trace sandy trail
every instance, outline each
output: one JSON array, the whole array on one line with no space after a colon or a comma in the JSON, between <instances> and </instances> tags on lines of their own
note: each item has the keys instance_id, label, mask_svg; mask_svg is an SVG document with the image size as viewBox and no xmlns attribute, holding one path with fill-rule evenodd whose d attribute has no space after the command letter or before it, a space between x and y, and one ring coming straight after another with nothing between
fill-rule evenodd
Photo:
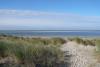
<instances>
[{"instance_id":1,"label":"sandy trail","mask_svg":"<svg viewBox=\"0 0 100 67\"><path fill-rule=\"evenodd\" d=\"M99 66L95 63L97 63L97 61L94 57L94 51L95 47L93 46L88 46L80 45L74 42L69 42L65 44L61 47L61 51L62 49L66 54L68 50L68 52L71 56L72 55L70 60L71 66L72 67L90 67L94 66L92 67L100 67L100 66ZM91 65L92 65L92 66L91 66Z\"/></svg>"}]
</instances>

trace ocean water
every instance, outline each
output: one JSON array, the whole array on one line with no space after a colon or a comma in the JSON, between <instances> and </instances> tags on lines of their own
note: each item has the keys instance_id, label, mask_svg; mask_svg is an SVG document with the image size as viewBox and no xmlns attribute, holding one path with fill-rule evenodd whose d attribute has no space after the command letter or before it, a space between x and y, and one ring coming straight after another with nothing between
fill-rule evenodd
<instances>
[{"instance_id":1,"label":"ocean water","mask_svg":"<svg viewBox=\"0 0 100 67\"><path fill-rule=\"evenodd\" d=\"M27 30L0 30L0 34L12 35L17 36L98 36L96 37L100 36L100 31L95 30L93 31L41 31Z\"/></svg>"}]
</instances>

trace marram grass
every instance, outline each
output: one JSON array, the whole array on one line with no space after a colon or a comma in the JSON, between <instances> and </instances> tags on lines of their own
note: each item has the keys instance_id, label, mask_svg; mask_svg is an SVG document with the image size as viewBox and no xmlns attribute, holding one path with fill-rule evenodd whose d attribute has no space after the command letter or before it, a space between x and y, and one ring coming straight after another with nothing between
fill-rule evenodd
<instances>
[{"instance_id":1,"label":"marram grass","mask_svg":"<svg viewBox=\"0 0 100 67\"><path fill-rule=\"evenodd\" d=\"M1 37L0 35L0 59L10 58L7 63L6 60L4 63L8 64L6 65L8 66L4 65L1 67L19 67L17 66L22 67L38 67L36 66L40 65L40 67L56 67L53 65L57 63L57 62L61 63L59 62L63 61L63 53L59 48L57 45L65 43L65 40L64 40L60 38L49 39L35 38L27 38L19 37L7 36L3 36ZM12 60L13 60L13 62L9 61Z\"/></svg>"},{"instance_id":2,"label":"marram grass","mask_svg":"<svg viewBox=\"0 0 100 67\"><path fill-rule=\"evenodd\" d=\"M92 40L79 38L80 37L76 37L72 38L68 38L68 40L73 41L74 41L79 44L86 45L84 46L90 45L91 46L95 46L95 40L94 39Z\"/></svg>"}]
</instances>

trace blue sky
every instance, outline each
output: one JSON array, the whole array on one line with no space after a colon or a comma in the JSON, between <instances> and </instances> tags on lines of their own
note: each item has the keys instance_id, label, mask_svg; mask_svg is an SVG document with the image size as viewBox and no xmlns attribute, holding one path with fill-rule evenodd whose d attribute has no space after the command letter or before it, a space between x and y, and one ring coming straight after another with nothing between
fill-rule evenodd
<instances>
[{"instance_id":1,"label":"blue sky","mask_svg":"<svg viewBox=\"0 0 100 67\"><path fill-rule=\"evenodd\" d=\"M100 0L0 0L0 29L6 29L13 30L17 29L19 30L24 29L28 30L41 29L52 30L50 29L65 30L90 30L99 30L100 28Z\"/></svg>"}]
</instances>

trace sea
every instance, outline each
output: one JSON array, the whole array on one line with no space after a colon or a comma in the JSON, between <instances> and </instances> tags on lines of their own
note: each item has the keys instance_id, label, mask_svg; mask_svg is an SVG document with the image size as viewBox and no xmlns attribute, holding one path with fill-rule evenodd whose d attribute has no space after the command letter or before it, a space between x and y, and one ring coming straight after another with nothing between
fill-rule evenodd
<instances>
[{"instance_id":1,"label":"sea","mask_svg":"<svg viewBox=\"0 0 100 67\"><path fill-rule=\"evenodd\" d=\"M3 34L7 35L20 36L64 36L62 37L69 36L93 36L100 37L100 30L0 30L0 34L2 35Z\"/></svg>"}]
</instances>

